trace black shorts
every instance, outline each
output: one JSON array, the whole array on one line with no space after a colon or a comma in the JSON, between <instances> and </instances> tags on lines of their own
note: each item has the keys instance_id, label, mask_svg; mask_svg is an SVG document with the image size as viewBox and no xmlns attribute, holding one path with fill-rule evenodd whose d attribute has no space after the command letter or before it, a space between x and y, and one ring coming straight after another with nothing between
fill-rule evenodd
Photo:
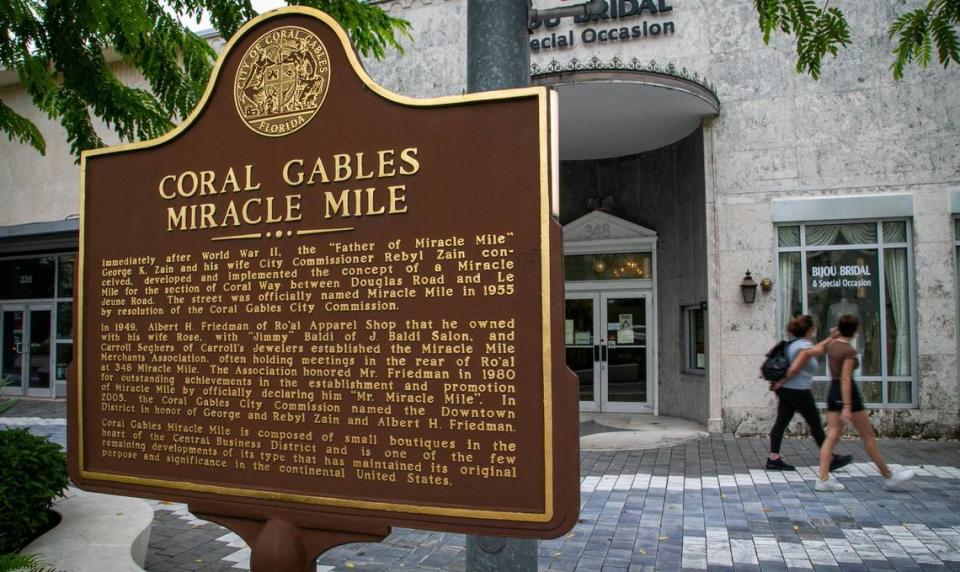
<instances>
[{"instance_id":1,"label":"black shorts","mask_svg":"<svg viewBox=\"0 0 960 572\"><path fill-rule=\"evenodd\" d=\"M827 411L834 412L841 412L843 407L842 392L842 383L838 380L832 380L827 395ZM852 382L851 411L856 413L865 409L861 393L856 382Z\"/></svg>"}]
</instances>

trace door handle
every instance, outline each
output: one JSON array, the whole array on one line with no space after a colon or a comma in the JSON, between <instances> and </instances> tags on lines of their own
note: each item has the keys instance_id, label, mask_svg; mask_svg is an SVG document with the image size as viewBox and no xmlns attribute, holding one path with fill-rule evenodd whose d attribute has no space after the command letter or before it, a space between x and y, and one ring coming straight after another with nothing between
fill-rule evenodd
<instances>
[{"instance_id":1,"label":"door handle","mask_svg":"<svg viewBox=\"0 0 960 572\"><path fill-rule=\"evenodd\" d=\"M604 344L601 347L601 361L606 362L607 360L607 346L608 345Z\"/></svg>"},{"instance_id":2,"label":"door handle","mask_svg":"<svg viewBox=\"0 0 960 572\"><path fill-rule=\"evenodd\" d=\"M598 345L594 345L594 361L600 361L600 346Z\"/></svg>"}]
</instances>

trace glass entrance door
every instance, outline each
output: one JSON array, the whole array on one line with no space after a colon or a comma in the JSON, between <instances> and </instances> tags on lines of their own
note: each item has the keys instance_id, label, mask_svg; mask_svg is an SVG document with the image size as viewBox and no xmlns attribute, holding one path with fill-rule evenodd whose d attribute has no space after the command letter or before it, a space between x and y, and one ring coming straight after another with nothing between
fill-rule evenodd
<instances>
[{"instance_id":1,"label":"glass entrance door","mask_svg":"<svg viewBox=\"0 0 960 572\"><path fill-rule=\"evenodd\" d=\"M24 317L25 311L21 309L4 309L0 315L0 341L2 341L2 350L0 376L6 383L3 389L4 393L23 394L23 362L25 341L24 335L25 327Z\"/></svg>"},{"instance_id":2,"label":"glass entrance door","mask_svg":"<svg viewBox=\"0 0 960 572\"><path fill-rule=\"evenodd\" d=\"M52 330L52 305L30 305L29 306L5 307L0 311L0 345L2 349L0 374L9 383L4 389L5 393L43 397L52 397L51 352Z\"/></svg>"},{"instance_id":3,"label":"glass entrance door","mask_svg":"<svg viewBox=\"0 0 960 572\"><path fill-rule=\"evenodd\" d=\"M636 293L602 293L601 300L604 328L606 332L606 347L601 349L603 376L602 410L612 412L644 412L652 409L649 388L652 370L651 347L648 334L648 325L650 313L650 300L646 294Z\"/></svg>"},{"instance_id":4,"label":"glass entrance door","mask_svg":"<svg viewBox=\"0 0 960 572\"><path fill-rule=\"evenodd\" d=\"M600 411L601 390L600 385L601 373L600 350L598 335L599 328L598 324L599 296L594 293L568 293L566 301L565 330L566 362L568 366L577 376L579 381L580 407L582 411Z\"/></svg>"},{"instance_id":5,"label":"glass entrance door","mask_svg":"<svg viewBox=\"0 0 960 572\"><path fill-rule=\"evenodd\" d=\"M578 377L580 390L580 409L584 411L605 412L653 412L651 385L653 374L653 355L650 293L641 291L624 292L568 292L566 302L565 340L567 363Z\"/></svg>"}]
</instances>

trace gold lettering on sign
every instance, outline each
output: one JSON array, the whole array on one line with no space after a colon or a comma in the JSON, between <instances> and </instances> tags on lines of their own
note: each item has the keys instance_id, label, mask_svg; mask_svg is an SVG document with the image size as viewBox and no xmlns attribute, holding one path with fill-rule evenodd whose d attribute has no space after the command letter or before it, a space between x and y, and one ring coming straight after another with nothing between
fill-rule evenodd
<instances>
[{"instance_id":1,"label":"gold lettering on sign","mask_svg":"<svg viewBox=\"0 0 960 572\"><path fill-rule=\"evenodd\" d=\"M272 196L276 189L265 191L266 196L243 195L235 199L237 193L263 192L264 187L254 165L249 164L240 169L229 167L225 174L210 170L186 171L162 176L156 186L161 199L178 202L166 208L166 231L188 231L267 224L289 223L303 221L302 193L288 193L281 196ZM289 159L280 170L280 178L287 187L295 187L365 181L380 178L408 177L417 174L421 168L417 147L405 147L398 152L393 149L377 151L375 157L364 152L336 153L326 159L320 157L314 158L312 167L302 158ZM323 191L324 219L403 214L407 212L407 184L388 184L383 186L349 186ZM295 234L292 229L218 236L211 240L238 240ZM298 236L350 231L353 227L300 229L295 231ZM192 202L200 198L213 198L230 193L230 198L225 202Z\"/></svg>"},{"instance_id":2,"label":"gold lettering on sign","mask_svg":"<svg viewBox=\"0 0 960 572\"><path fill-rule=\"evenodd\" d=\"M72 377L78 445L70 460L78 483L118 492L170 491L177 498L215 501L222 496L262 506L317 506L324 514L367 514L371 522L431 523L436 515L449 528L535 535L557 532L576 518L575 457L554 413L576 401L575 388L554 379L559 360L556 243L550 200L554 98L543 88L419 101L389 93L364 73L345 33L315 10L280 10L247 24L227 46L201 102L182 126L152 141L83 153L81 260L77 260L77 358ZM118 201L139 193L137 224L112 225ZM480 147L497 146L497 153L478 155L443 138L451 129L463 132ZM508 142L497 133L504 120L520 127Z\"/></svg>"},{"instance_id":3,"label":"gold lettering on sign","mask_svg":"<svg viewBox=\"0 0 960 572\"><path fill-rule=\"evenodd\" d=\"M495 315L495 303L452 317L440 311L427 318L399 317L409 301L462 295L495 301L516 295L518 259L512 231L421 236L384 241L339 240L282 250L273 246L215 248L99 260L98 409L101 417L97 435L100 459L113 463L134 462L165 463L209 475L228 467L268 479L279 477L425 488L472 487L491 480L512 480L524 477L524 446L517 437L523 404L518 371L517 333L526 317ZM258 192L259 182L253 169L238 169L226 179L206 170L167 176L158 188L166 200L213 194ZM341 190L328 208L332 217L382 214L406 208L400 199L378 203L377 187ZM411 162L387 163L394 153L344 154L329 169L356 177L415 168ZM287 162L284 179L310 185L302 160ZM210 224L201 208L196 225ZM254 217L253 207L239 219Z\"/></svg>"}]
</instances>

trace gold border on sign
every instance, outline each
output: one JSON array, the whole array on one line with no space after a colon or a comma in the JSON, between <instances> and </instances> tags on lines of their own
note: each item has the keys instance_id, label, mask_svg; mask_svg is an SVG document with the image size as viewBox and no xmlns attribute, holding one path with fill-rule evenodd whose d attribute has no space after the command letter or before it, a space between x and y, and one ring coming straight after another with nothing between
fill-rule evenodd
<instances>
[{"instance_id":1,"label":"gold border on sign","mask_svg":"<svg viewBox=\"0 0 960 572\"><path fill-rule=\"evenodd\" d=\"M400 513L521 522L549 522L556 512L553 502L554 483L551 330L550 310L552 303L550 295L551 271L550 254L551 182L551 134L556 128L549 88L541 86L453 96L417 99L394 93L375 83L361 65L347 35L337 22L319 10L303 7L287 7L262 14L241 27L226 44L213 69L205 92L193 112L180 124L163 136L150 140L84 151L81 155L80 218L77 300L77 398L76 402L78 425L77 447L78 471L81 478L92 480L215 494L337 507L356 508ZM499 511L393 502L369 501L242 488L88 471L84 465L83 415L84 293L86 226L86 175L88 158L98 156L154 147L173 140L188 129L206 106L222 71L224 62L238 41L252 28L268 20L288 15L303 15L317 19L327 25L339 38L354 72L371 91L392 102L413 107L433 107L537 97L539 113L540 191L539 204L540 224L542 349L544 429L544 510L540 512Z\"/></svg>"}]
</instances>

